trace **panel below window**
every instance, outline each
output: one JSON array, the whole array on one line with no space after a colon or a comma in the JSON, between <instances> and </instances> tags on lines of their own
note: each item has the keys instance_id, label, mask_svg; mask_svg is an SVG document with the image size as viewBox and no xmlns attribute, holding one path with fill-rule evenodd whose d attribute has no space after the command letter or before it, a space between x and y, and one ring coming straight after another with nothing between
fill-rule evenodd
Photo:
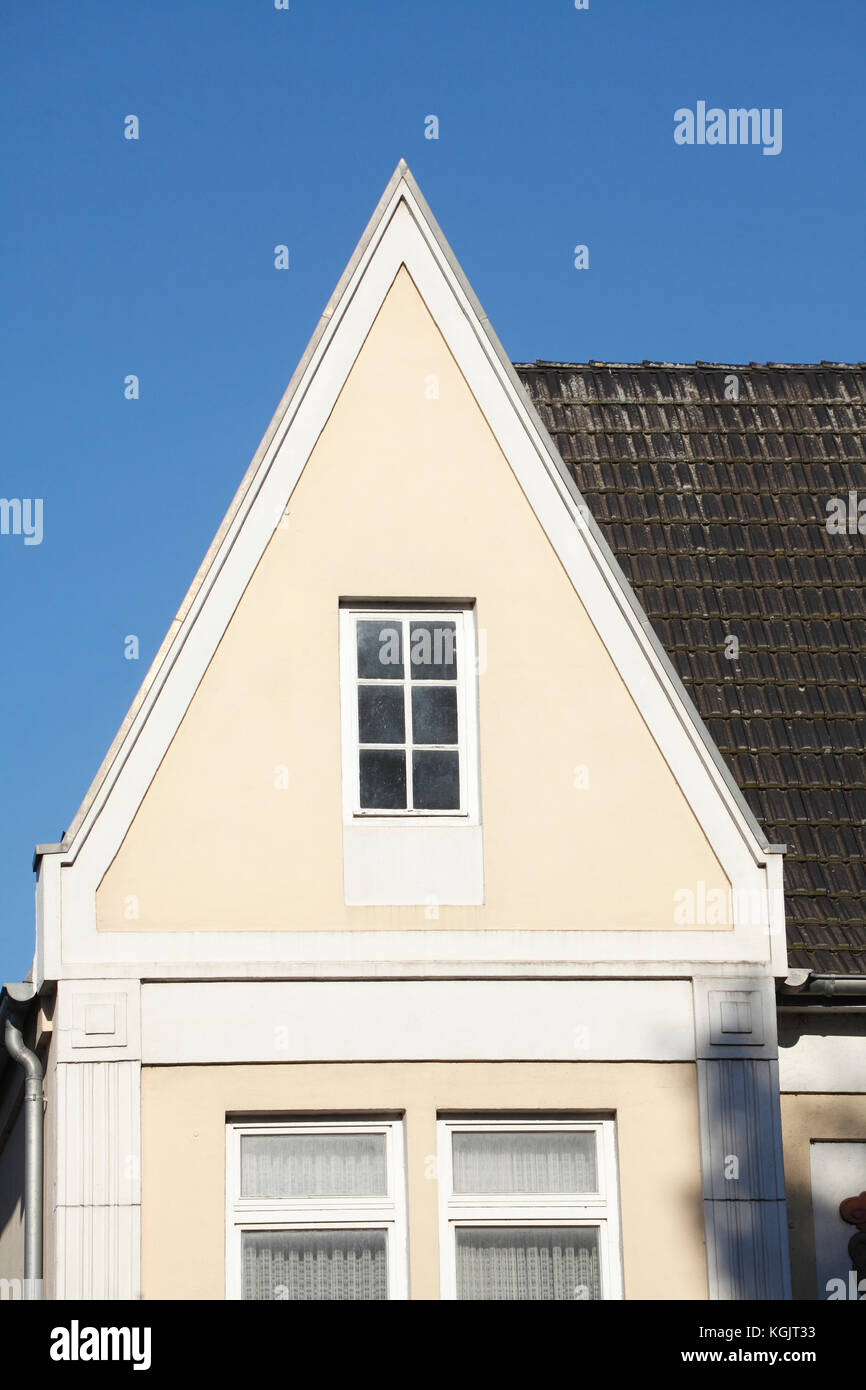
<instances>
[{"instance_id":1,"label":"panel below window","mask_svg":"<svg viewBox=\"0 0 866 1390\"><path fill-rule=\"evenodd\" d=\"M602 1299L599 1266L599 1233L597 1227L458 1227L456 1231L457 1268L457 1298L461 1300L560 1301Z\"/></svg>"},{"instance_id":2,"label":"panel below window","mask_svg":"<svg viewBox=\"0 0 866 1390\"><path fill-rule=\"evenodd\" d=\"M242 1299L264 1301L379 1301L388 1299L387 1236L385 1231L371 1230L244 1231L242 1238Z\"/></svg>"}]
</instances>

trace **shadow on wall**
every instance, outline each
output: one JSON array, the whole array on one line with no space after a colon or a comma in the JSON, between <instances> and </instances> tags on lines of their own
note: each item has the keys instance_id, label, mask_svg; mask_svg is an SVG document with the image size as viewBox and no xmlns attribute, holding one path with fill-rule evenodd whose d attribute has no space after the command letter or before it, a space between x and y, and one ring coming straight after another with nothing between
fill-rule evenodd
<instances>
[{"instance_id":1,"label":"shadow on wall","mask_svg":"<svg viewBox=\"0 0 866 1390\"><path fill-rule=\"evenodd\" d=\"M23 1106L20 1095L4 1132L0 1137L0 1279L22 1279L24 1272L24 1216L23 1199L24 1177L24 1127Z\"/></svg>"},{"instance_id":2,"label":"shadow on wall","mask_svg":"<svg viewBox=\"0 0 866 1390\"><path fill-rule=\"evenodd\" d=\"M710 1298L724 1301L775 1300L785 1297L788 1287L785 1208L780 1173L780 1125L778 1094L772 1062L765 1058L724 1057L717 1055L696 1062L699 1104L704 1106L702 1168L705 1228Z\"/></svg>"},{"instance_id":3,"label":"shadow on wall","mask_svg":"<svg viewBox=\"0 0 866 1390\"><path fill-rule=\"evenodd\" d=\"M785 1209L780 1188L778 1095L771 1062L764 1059L715 1057L695 1063L695 1101L702 1133L693 1181L681 1194L706 1258L708 1298L725 1301L774 1300L782 1297L789 1281L784 1242ZM661 1289L656 1297L663 1299L667 1296Z\"/></svg>"},{"instance_id":4,"label":"shadow on wall","mask_svg":"<svg viewBox=\"0 0 866 1390\"><path fill-rule=\"evenodd\" d=\"M785 1285L785 1213L778 1186L779 1100L771 1063L733 1058L698 1063L698 1087L703 1066L703 1102L706 1107L702 1171L704 1200L695 1206L708 1256L711 1297L729 1300L781 1298ZM858 1297L858 1283L847 1245L857 1229L839 1216L839 1203L866 1190L866 1094L808 1095L788 1096L783 1150L792 1297L795 1301L846 1300ZM779 1047L793 1047L804 1032L863 1036L863 1016L829 1017L825 1014L802 1025L785 1023L779 1030ZM703 1230L704 1210L709 1218Z\"/></svg>"}]
</instances>

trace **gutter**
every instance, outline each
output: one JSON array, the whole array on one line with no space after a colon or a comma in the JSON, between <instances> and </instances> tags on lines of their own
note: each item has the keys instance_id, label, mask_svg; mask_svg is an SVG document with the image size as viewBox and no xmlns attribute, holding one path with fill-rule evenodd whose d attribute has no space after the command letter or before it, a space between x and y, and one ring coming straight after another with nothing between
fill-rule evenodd
<instances>
[{"instance_id":1,"label":"gutter","mask_svg":"<svg viewBox=\"0 0 866 1390\"><path fill-rule=\"evenodd\" d=\"M855 1012L866 1011L866 975L814 974L807 970L794 970L785 980L777 993L777 998L779 1009L788 1012L801 1012L830 1007L835 1011Z\"/></svg>"},{"instance_id":2,"label":"gutter","mask_svg":"<svg viewBox=\"0 0 866 1390\"><path fill-rule=\"evenodd\" d=\"M3 1025L5 1048L7 1055L24 1070L24 1112L25 1134L24 1198L25 1222L24 1299L34 1301L42 1299L43 1259L43 1141L44 1133L43 1066L37 1054L24 1043L23 1030L32 1002L38 997L34 984L4 984L0 998L0 1021ZM5 1059L1 1050L0 1058Z\"/></svg>"}]
</instances>

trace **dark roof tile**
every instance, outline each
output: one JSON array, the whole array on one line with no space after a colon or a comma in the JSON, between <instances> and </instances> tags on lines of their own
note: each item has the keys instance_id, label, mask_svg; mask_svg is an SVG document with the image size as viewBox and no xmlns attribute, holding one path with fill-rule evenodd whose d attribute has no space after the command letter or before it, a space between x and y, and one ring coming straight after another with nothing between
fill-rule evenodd
<instances>
[{"instance_id":1,"label":"dark roof tile","mask_svg":"<svg viewBox=\"0 0 866 1390\"><path fill-rule=\"evenodd\" d=\"M518 364L518 372L681 677L769 838L787 843L785 879L791 966L833 973L866 972L866 538L826 531L828 500L866 493L866 371L863 364L644 364ZM726 379L733 373L739 380L739 401L726 399ZM741 641L736 661L724 655L729 634Z\"/></svg>"}]
</instances>

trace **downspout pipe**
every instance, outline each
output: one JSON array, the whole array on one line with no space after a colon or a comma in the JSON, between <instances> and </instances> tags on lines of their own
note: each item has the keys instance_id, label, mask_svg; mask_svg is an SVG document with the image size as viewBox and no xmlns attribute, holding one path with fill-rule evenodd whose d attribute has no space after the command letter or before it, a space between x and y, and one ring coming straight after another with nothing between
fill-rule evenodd
<instances>
[{"instance_id":1,"label":"downspout pipe","mask_svg":"<svg viewBox=\"0 0 866 1390\"><path fill-rule=\"evenodd\" d=\"M41 1300L43 1272L43 1142L44 1120L43 1091L43 1067L38 1055L25 1044L22 1031L23 1016L20 1005L9 997L7 985L4 1040L7 1053L24 1071L24 1141L25 1145L24 1190L25 1227L24 1300Z\"/></svg>"}]
</instances>

